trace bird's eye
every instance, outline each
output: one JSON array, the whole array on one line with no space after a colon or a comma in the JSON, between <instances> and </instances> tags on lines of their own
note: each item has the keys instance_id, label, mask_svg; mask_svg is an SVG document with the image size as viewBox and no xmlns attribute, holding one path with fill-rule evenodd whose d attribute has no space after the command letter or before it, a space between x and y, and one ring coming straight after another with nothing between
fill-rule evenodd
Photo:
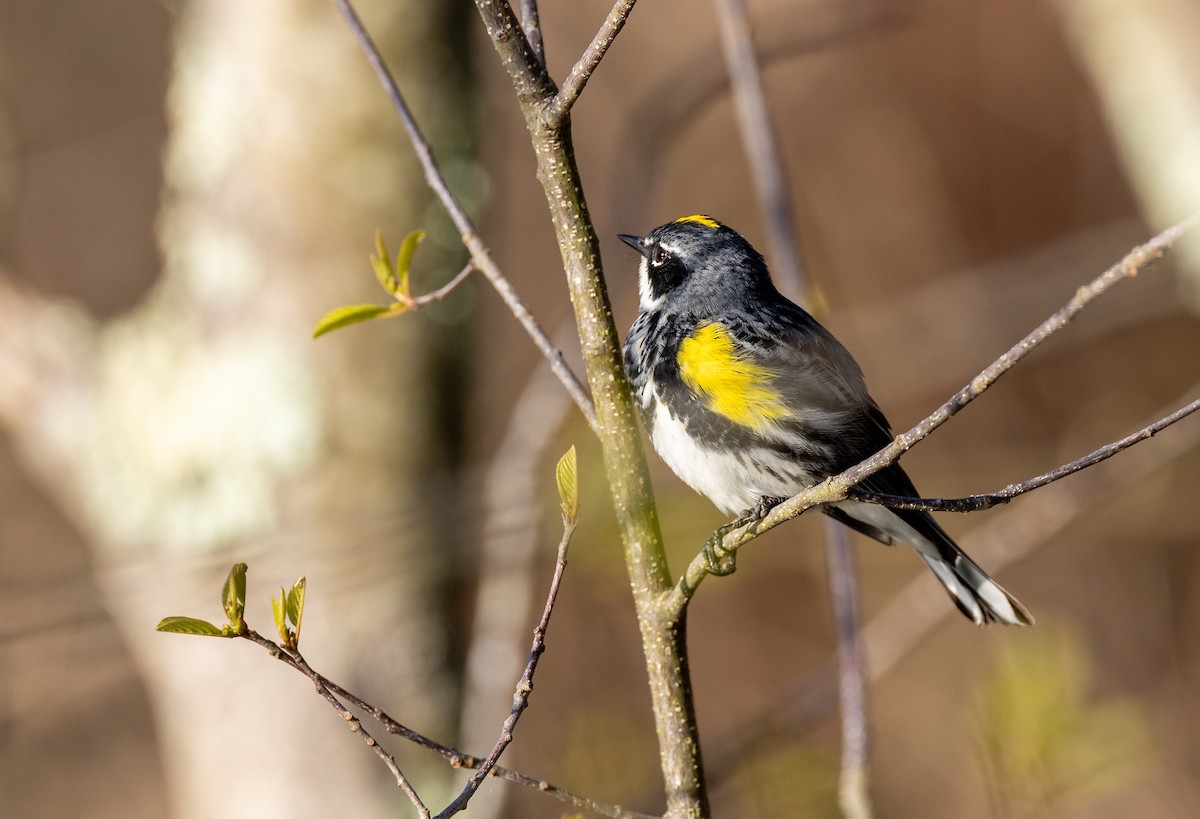
<instances>
[{"instance_id":1,"label":"bird's eye","mask_svg":"<svg viewBox=\"0 0 1200 819\"><path fill-rule=\"evenodd\" d=\"M651 261L653 265L658 266L664 263L669 255L667 250L661 245L656 245L652 252Z\"/></svg>"}]
</instances>

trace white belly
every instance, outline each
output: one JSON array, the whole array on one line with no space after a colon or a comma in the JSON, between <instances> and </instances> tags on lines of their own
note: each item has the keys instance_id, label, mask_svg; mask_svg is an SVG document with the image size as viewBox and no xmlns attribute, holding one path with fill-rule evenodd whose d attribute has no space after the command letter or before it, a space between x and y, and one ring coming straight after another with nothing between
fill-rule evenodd
<instances>
[{"instance_id":1,"label":"white belly","mask_svg":"<svg viewBox=\"0 0 1200 819\"><path fill-rule=\"evenodd\" d=\"M683 425L670 414L663 402L659 401L656 406L651 440L658 454L685 483L706 497L726 514L739 514L754 507L762 497L790 497L816 481L795 461L771 449L757 448L743 451L742 457L698 444L686 434Z\"/></svg>"}]
</instances>

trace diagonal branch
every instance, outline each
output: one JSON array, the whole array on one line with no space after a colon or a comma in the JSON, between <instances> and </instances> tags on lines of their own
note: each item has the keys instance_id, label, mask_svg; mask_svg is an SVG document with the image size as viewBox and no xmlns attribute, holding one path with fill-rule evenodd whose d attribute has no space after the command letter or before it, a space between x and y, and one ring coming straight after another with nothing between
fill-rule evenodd
<instances>
[{"instance_id":1,"label":"diagonal branch","mask_svg":"<svg viewBox=\"0 0 1200 819\"><path fill-rule=\"evenodd\" d=\"M461 203L450 189L438 165L431 146L418 125L395 79L349 0L332 0L342 13L386 91L406 131L421 164L428 184L452 220L470 254L473 264L489 281L546 359L593 429L598 429L594 407L585 387L497 265ZM529 47L524 37L517 38L527 51Z\"/></svg>"},{"instance_id":2,"label":"diagonal branch","mask_svg":"<svg viewBox=\"0 0 1200 819\"><path fill-rule=\"evenodd\" d=\"M419 308L431 303L441 301L457 288L476 268L474 260L470 260L462 270L443 286L431 292L412 298L410 308Z\"/></svg>"},{"instance_id":3,"label":"diagonal branch","mask_svg":"<svg viewBox=\"0 0 1200 819\"><path fill-rule=\"evenodd\" d=\"M517 722L527 706L533 685L533 678L540 658L545 649L544 638L553 612L566 563L566 553L576 522L564 520L564 531L558 547L555 569L542 616L535 630L529 658L514 695L512 710L503 724L500 735L488 756L470 778L460 794L438 815L437 819L445 819L463 810L484 779L494 768L503 752L511 742Z\"/></svg>"},{"instance_id":4,"label":"diagonal branch","mask_svg":"<svg viewBox=\"0 0 1200 819\"><path fill-rule=\"evenodd\" d=\"M1007 486L995 492L952 499L932 498L915 498L878 493L854 488L850 495L855 499L899 509L911 509L935 512L971 512L984 510L1008 502L1015 497L1063 478L1108 459L1119 452L1149 438L1200 409L1200 398L1130 435L1099 448L1091 453L1033 478Z\"/></svg>"},{"instance_id":5,"label":"diagonal branch","mask_svg":"<svg viewBox=\"0 0 1200 819\"><path fill-rule=\"evenodd\" d=\"M546 368L534 371L509 409L507 427L487 469L483 491L484 521L475 572L479 579L474 594L470 643L463 665L463 689L459 720L462 729L458 740L470 747L482 747L490 741L492 704L507 694L508 674L497 674L496 651L516 659L526 634L527 614L533 610L534 562L540 540L540 473L547 447L571 412L570 399ZM487 804L473 803L472 812L482 819L497 819L503 814L509 791L497 790ZM568 338L574 322L555 333L555 339Z\"/></svg>"},{"instance_id":6,"label":"diagonal branch","mask_svg":"<svg viewBox=\"0 0 1200 819\"><path fill-rule=\"evenodd\" d=\"M1115 500L1125 496L1200 447L1200 424L1181 425L1154 447L1134 447L1119 462L1082 472L1074 480L1058 482L1027 498L1022 504L998 511L967 533L964 546L995 574L1054 542L1055 538L1086 513L1098 513ZM876 681L891 671L929 635L934 628L956 614L953 607L941 605L941 600L930 594L929 578L918 574L889 600L863 628L863 637L871 660L870 677ZM1188 392L1196 396L1200 385L1193 385Z\"/></svg>"},{"instance_id":7,"label":"diagonal branch","mask_svg":"<svg viewBox=\"0 0 1200 819\"><path fill-rule=\"evenodd\" d=\"M603 24L589 45L564 80L562 86L549 105L545 115L549 124L552 128L563 124L588 81L623 27L637 0L617 0Z\"/></svg>"},{"instance_id":8,"label":"diagonal branch","mask_svg":"<svg viewBox=\"0 0 1200 819\"><path fill-rule=\"evenodd\" d=\"M1145 482L1200 445L1200 424L1179 428L1159 446L1135 448L1124 456L1119 467L1088 470L1072 481L1056 483L1017 506L1005 508L968 533L961 545L996 573L1048 546L1074 521ZM811 670L780 699L738 724L733 732L716 742L718 749L711 760L710 774L717 779L741 763L754 747L783 731L792 737L819 724L838 700L831 663ZM866 651L872 659L867 671L871 682L878 682L922 644L939 624L956 615L956 610L929 593L934 579L922 572L890 599L862 630Z\"/></svg>"},{"instance_id":9,"label":"diagonal branch","mask_svg":"<svg viewBox=\"0 0 1200 819\"><path fill-rule=\"evenodd\" d=\"M430 819L430 812L400 769L393 756L384 749L363 727L357 717L338 700L327 680L313 669L298 651L286 649L249 628L242 636L267 649L272 655L302 672L312 680L317 691L335 710L342 718L352 732L358 734L390 770L398 785L407 796L423 819Z\"/></svg>"},{"instance_id":10,"label":"diagonal branch","mask_svg":"<svg viewBox=\"0 0 1200 819\"><path fill-rule=\"evenodd\" d=\"M939 408L876 454L858 464L807 489L776 507L762 520L731 531L724 537L719 552L731 554L759 535L816 506L845 500L853 487L890 464L964 408L1053 334L1069 324L1081 311L1120 282L1135 276L1144 268L1162 255L1183 235L1200 225L1200 211L1162 232L1149 241L1131 250L1125 257L1088 284L1080 287L1066 304L980 373ZM693 559L669 596L668 607L675 612L685 608L697 586L710 572L706 556L702 552Z\"/></svg>"},{"instance_id":11,"label":"diagonal branch","mask_svg":"<svg viewBox=\"0 0 1200 819\"><path fill-rule=\"evenodd\" d=\"M530 776L499 766L496 762L510 740L517 720L527 704L538 659L544 648L544 637L566 563L566 548L575 525L571 524L564 527L564 535L559 545L555 571L541 620L535 632L530 657L516 691L512 713L505 722L501 738L486 759L467 754L424 735L397 721L382 709L371 704L314 670L298 650L288 650L251 629L240 635L264 648L275 658L309 677L318 691L384 762L425 819L431 816L396 765L394 758L378 745L341 701L371 716L387 733L401 737L441 756L453 767L478 770L468 787L439 817L448 817L461 811L486 775L504 779L547 794L565 804L613 819L656 819L651 816L581 796Z\"/></svg>"},{"instance_id":12,"label":"diagonal branch","mask_svg":"<svg viewBox=\"0 0 1200 819\"><path fill-rule=\"evenodd\" d=\"M321 687L372 717L390 734L402 737L443 757L454 768L477 769L482 763L480 758L439 742L417 732L394 719L386 711L367 702L315 671ZM545 793L565 804L613 819L657 819L651 816L587 798L558 787L548 782L497 765L491 769L493 776ZM267 649L275 658L308 675L297 660L272 641L252 632L248 637Z\"/></svg>"}]
</instances>

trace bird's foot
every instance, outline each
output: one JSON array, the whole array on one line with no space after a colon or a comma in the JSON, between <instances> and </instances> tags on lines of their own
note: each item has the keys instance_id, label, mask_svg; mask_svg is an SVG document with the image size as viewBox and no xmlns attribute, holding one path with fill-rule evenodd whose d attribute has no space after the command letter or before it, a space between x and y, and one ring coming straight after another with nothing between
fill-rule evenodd
<instances>
[{"instance_id":1,"label":"bird's foot","mask_svg":"<svg viewBox=\"0 0 1200 819\"><path fill-rule=\"evenodd\" d=\"M762 496L754 508L747 510L739 517L715 530L705 543L703 551L711 574L718 576L728 576L736 570L736 554L725 550L722 544L724 536L730 532L750 524L763 520L773 508L786 499L778 497Z\"/></svg>"},{"instance_id":2,"label":"bird's foot","mask_svg":"<svg viewBox=\"0 0 1200 819\"><path fill-rule=\"evenodd\" d=\"M717 528L704 544L704 553L710 573L716 576L728 576L736 570L736 554L732 552L727 552L723 549L722 542L725 534L743 525L740 518Z\"/></svg>"},{"instance_id":3,"label":"bird's foot","mask_svg":"<svg viewBox=\"0 0 1200 819\"><path fill-rule=\"evenodd\" d=\"M788 499L784 497L762 496L754 508L744 513L743 517L748 517L751 519L746 522L757 522L765 519L770 512L777 506Z\"/></svg>"}]
</instances>

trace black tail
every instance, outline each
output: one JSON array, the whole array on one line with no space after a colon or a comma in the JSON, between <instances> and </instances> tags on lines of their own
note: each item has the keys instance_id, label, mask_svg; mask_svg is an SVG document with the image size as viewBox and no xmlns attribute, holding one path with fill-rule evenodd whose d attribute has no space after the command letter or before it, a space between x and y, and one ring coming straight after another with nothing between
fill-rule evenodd
<instances>
[{"instance_id":1,"label":"black tail","mask_svg":"<svg viewBox=\"0 0 1200 819\"><path fill-rule=\"evenodd\" d=\"M951 560L920 554L938 578L962 613L977 624L996 622L1019 626L1033 626L1034 619L1019 601L991 578L963 552L955 546L957 553Z\"/></svg>"},{"instance_id":2,"label":"black tail","mask_svg":"<svg viewBox=\"0 0 1200 819\"><path fill-rule=\"evenodd\" d=\"M986 574L941 528L928 513L908 510L891 510L881 506L851 501L825 508L828 513L855 529L886 543L896 540L906 543L918 553L945 588L960 611L977 624L997 622L1018 626L1033 626L1034 619L1020 602Z\"/></svg>"}]
</instances>

